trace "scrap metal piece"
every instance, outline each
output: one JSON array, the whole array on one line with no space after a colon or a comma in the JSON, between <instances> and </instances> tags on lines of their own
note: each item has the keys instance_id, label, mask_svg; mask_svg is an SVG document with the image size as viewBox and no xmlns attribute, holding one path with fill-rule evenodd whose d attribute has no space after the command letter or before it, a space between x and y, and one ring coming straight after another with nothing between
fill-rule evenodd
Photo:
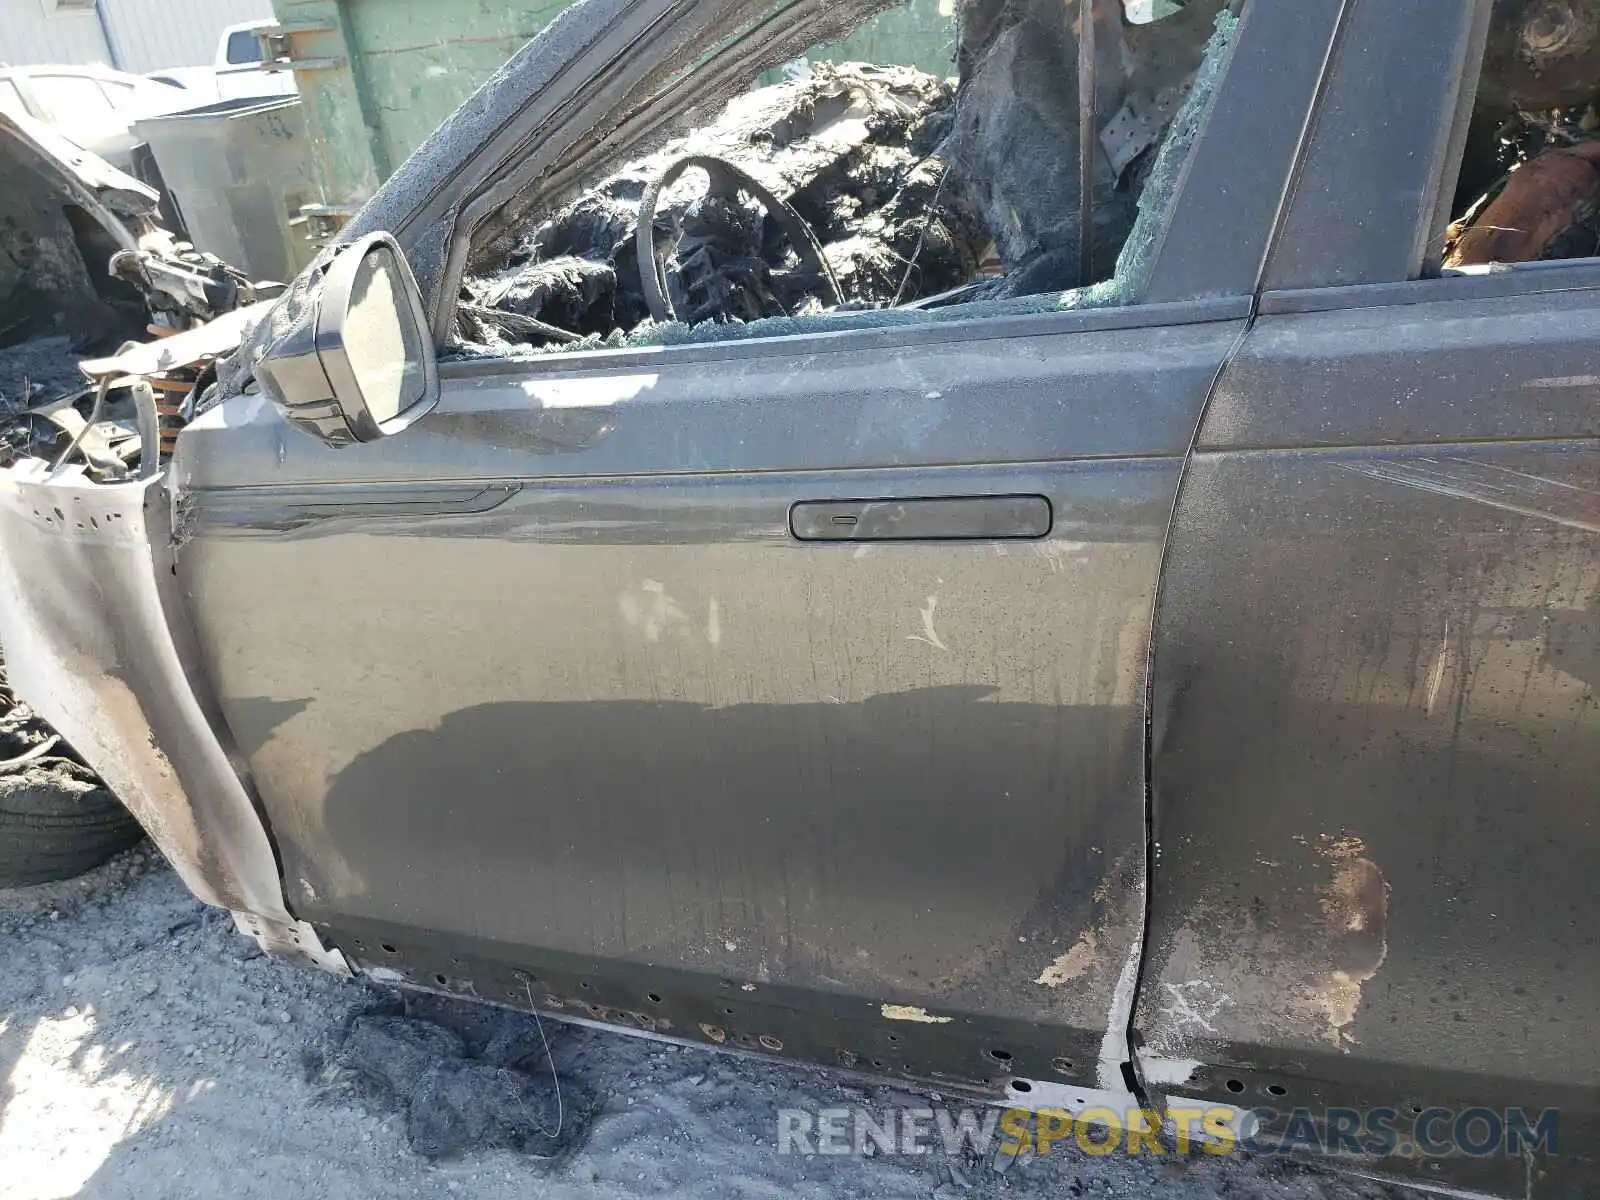
<instances>
[{"instance_id":1,"label":"scrap metal piece","mask_svg":"<svg viewBox=\"0 0 1600 1200\"><path fill-rule=\"evenodd\" d=\"M348 961L338 948L325 945L315 927L304 921L270 919L248 911L234 910L232 914L238 932L255 940L264 953L316 968L342 978L352 978L354 973Z\"/></svg>"},{"instance_id":2,"label":"scrap metal piece","mask_svg":"<svg viewBox=\"0 0 1600 1200\"><path fill-rule=\"evenodd\" d=\"M229 312L205 325L182 333L148 342L127 345L115 355L82 361L81 368L90 378L115 377L114 387L124 385L139 377L156 376L178 368L192 366L236 349L245 334L272 306L273 301L265 300Z\"/></svg>"},{"instance_id":3,"label":"scrap metal piece","mask_svg":"<svg viewBox=\"0 0 1600 1200\"><path fill-rule=\"evenodd\" d=\"M163 333L177 332L257 301L257 287L242 273L211 254L200 252L188 243L174 241L163 229L142 236L136 249L119 251L111 257L109 269L111 276L135 286L145 298Z\"/></svg>"},{"instance_id":4,"label":"scrap metal piece","mask_svg":"<svg viewBox=\"0 0 1600 1200\"><path fill-rule=\"evenodd\" d=\"M94 414L87 418L70 405L55 405L40 414L69 436L70 441L57 457L58 465L75 453L80 453L101 478L122 479L128 476L128 468L122 453L137 435L114 422L100 420ZM97 413L103 402L103 393L97 393Z\"/></svg>"},{"instance_id":5,"label":"scrap metal piece","mask_svg":"<svg viewBox=\"0 0 1600 1200\"><path fill-rule=\"evenodd\" d=\"M1158 144L1185 96L1184 88L1170 87L1153 96L1145 91L1132 92L1100 133L1100 142L1119 185L1125 179L1128 169L1146 152Z\"/></svg>"}]
</instances>

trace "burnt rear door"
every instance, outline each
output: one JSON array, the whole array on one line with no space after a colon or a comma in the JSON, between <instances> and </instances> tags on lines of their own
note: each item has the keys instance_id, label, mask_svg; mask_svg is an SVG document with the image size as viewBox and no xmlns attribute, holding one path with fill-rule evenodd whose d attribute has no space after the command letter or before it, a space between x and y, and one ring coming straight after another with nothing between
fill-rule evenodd
<instances>
[{"instance_id":1,"label":"burnt rear door","mask_svg":"<svg viewBox=\"0 0 1600 1200\"><path fill-rule=\"evenodd\" d=\"M1390 130L1389 80L1416 77L1418 40L1389 45L1393 21L1427 27L1439 88L1406 106L1424 122L1431 104L1449 138L1451 35L1423 3L1359 7L1283 245L1253 330L1219 383L1179 500L1159 608L1152 718L1153 836L1160 847L1136 1037L1148 1072L1182 1094L1279 1113L1266 1137L1284 1134L1290 1110L1308 1109L1335 1154L1384 1143L1365 1122L1390 1109L1393 1158L1363 1164L1517 1196L1592 1195L1592 1149L1600 1055L1592 1018L1600 983L1594 866L1600 853L1597 619L1600 585L1600 265L1548 263L1477 278L1412 279L1433 225L1434 160L1426 136ZM1511 1137L1517 1108L1534 1129L1544 1109L1560 1110L1553 1144ZM1389 163L1383 174L1350 169L1348 146ZM1337 1139L1335 1108L1356 1112L1360 1137ZM1328 223L1336 212L1372 215L1347 227ZM1411 1123L1437 1108L1427 1130Z\"/></svg>"}]
</instances>

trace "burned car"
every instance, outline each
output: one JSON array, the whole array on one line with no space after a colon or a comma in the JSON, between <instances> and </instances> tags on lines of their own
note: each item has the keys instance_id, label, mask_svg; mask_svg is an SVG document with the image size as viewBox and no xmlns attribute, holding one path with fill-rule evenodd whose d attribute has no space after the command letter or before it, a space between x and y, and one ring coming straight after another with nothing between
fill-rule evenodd
<instances>
[{"instance_id":1,"label":"burned car","mask_svg":"<svg viewBox=\"0 0 1600 1200\"><path fill-rule=\"evenodd\" d=\"M1145 6L1136 23L1119 6L584 0L567 9L425 143L258 323L137 479L24 457L0 476L0 634L17 690L73 742L197 892L268 948L332 970L643 1033L865 1071L1022 1108L1227 1116L1211 1133L1454 1192L1559 1198L1593 1194L1600 1062L1596 891L1600 562L1600 274L1577 173L1534 163L1588 141L1585 94L1547 57L1552 6L1527 0L1273 0ZM1541 217L1514 251L1460 249L1505 195Z\"/></svg>"}]
</instances>

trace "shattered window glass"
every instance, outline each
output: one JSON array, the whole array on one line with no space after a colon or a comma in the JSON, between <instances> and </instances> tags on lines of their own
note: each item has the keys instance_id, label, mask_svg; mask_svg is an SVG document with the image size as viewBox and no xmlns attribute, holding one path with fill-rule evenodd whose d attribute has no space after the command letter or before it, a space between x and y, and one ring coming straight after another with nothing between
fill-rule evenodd
<instances>
[{"instance_id":1,"label":"shattered window glass","mask_svg":"<svg viewBox=\"0 0 1600 1200\"><path fill-rule=\"evenodd\" d=\"M1496 0L1444 251L1443 264L1447 270L1481 270L1497 264L1600 256L1600 0L1570 0L1558 5L1536 0Z\"/></svg>"},{"instance_id":2,"label":"shattered window glass","mask_svg":"<svg viewBox=\"0 0 1600 1200\"><path fill-rule=\"evenodd\" d=\"M1097 0L1088 50L1080 46L1081 4L1052 0L912 0L876 14L843 37L761 70L745 92L654 152L617 165L609 176L559 207L522 223L506 251L471 262L454 330L459 351L497 355L825 330L1131 302L1230 45L1237 3ZM1082 246L1080 130L1088 127L1093 141L1087 254ZM1092 88L1080 88L1080 60L1090 65Z\"/></svg>"}]
</instances>

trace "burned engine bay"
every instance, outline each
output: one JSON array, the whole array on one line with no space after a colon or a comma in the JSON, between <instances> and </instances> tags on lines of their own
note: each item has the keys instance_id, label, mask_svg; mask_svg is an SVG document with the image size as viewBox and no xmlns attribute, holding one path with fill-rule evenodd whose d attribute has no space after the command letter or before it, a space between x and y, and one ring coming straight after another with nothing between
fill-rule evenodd
<instances>
[{"instance_id":1,"label":"burned engine bay","mask_svg":"<svg viewBox=\"0 0 1600 1200\"><path fill-rule=\"evenodd\" d=\"M1080 47L1073 6L1050 0L982 0L961 10L950 79L907 65L798 60L782 70L785 78L737 97L706 123L625 165L554 212L478 249L463 285L454 333L458 355L501 355L647 341L672 326L732 325L837 312L929 308L1059 294L1112 277L1161 144L1193 90L1209 51L1220 58L1231 23L1224 0L1198 0L1156 24L1128 25L1117 5L1096 5L1093 37ZM1081 154L1079 127L1099 130L1091 157ZM1091 214L1089 247L1079 245L1083 212ZM1093 205L1080 205L1086 179Z\"/></svg>"},{"instance_id":2,"label":"burned engine bay","mask_svg":"<svg viewBox=\"0 0 1600 1200\"><path fill-rule=\"evenodd\" d=\"M12 114L0 117L0 317L0 468L28 456L60 463L81 456L93 479L124 480L136 470L153 470L176 437L194 396L210 382L216 355L231 348L238 332L225 321L276 291L276 285L256 284L217 257L176 238L156 222L159 194L36 122Z\"/></svg>"}]
</instances>

